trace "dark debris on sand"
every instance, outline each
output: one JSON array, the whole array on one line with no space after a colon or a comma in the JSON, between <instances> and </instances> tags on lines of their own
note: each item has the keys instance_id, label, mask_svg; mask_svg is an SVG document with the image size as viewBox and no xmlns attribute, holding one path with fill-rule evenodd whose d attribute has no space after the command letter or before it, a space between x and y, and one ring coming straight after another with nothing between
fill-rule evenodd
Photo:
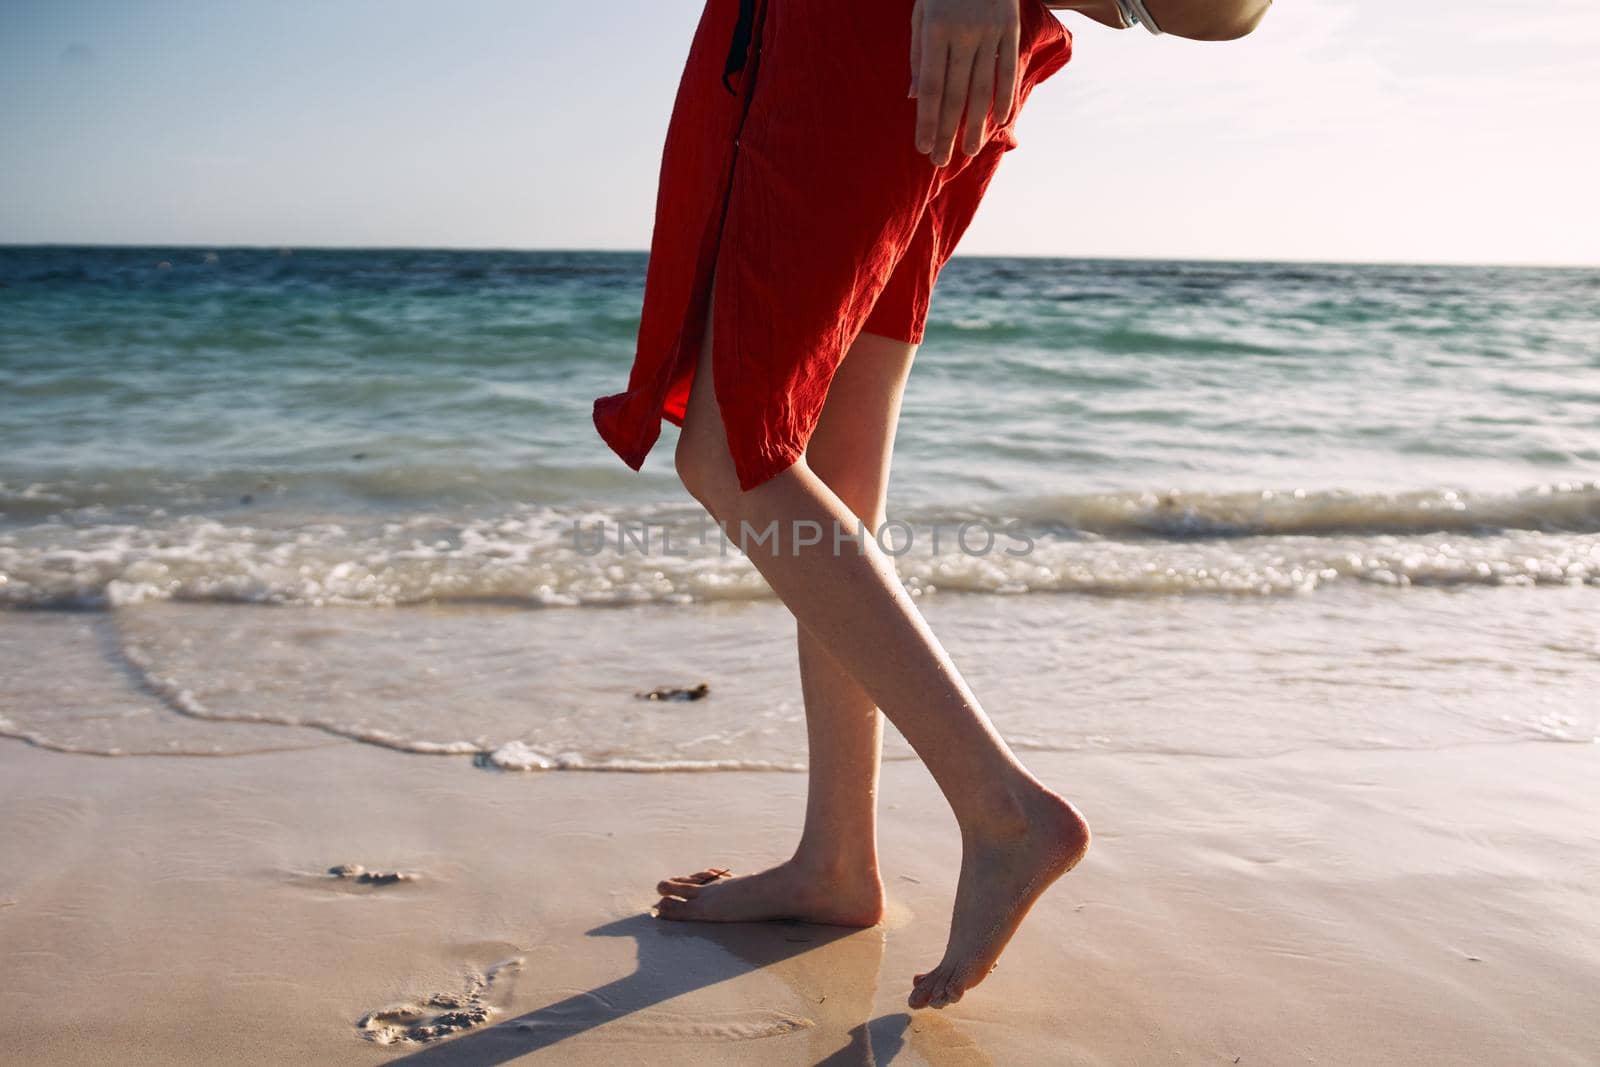
<instances>
[{"instance_id":1,"label":"dark debris on sand","mask_svg":"<svg viewBox=\"0 0 1600 1067\"><path fill-rule=\"evenodd\" d=\"M416 875L397 871L386 872L368 871L358 864L341 864L328 869L328 874L333 877L366 885L388 885L416 880Z\"/></svg>"},{"instance_id":2,"label":"dark debris on sand","mask_svg":"<svg viewBox=\"0 0 1600 1067\"><path fill-rule=\"evenodd\" d=\"M703 681L691 688L671 687L658 687L651 690L635 693L635 698L658 701L697 701L709 695L709 683Z\"/></svg>"}]
</instances>

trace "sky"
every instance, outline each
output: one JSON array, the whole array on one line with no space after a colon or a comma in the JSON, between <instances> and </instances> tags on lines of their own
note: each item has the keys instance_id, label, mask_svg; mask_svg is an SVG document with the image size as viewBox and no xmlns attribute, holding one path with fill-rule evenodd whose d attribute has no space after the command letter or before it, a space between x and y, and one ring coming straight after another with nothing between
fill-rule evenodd
<instances>
[{"instance_id":1,"label":"sky","mask_svg":"<svg viewBox=\"0 0 1600 1067\"><path fill-rule=\"evenodd\" d=\"M685 55L703 5L695 0L43 0L0 0L0 242L639 249L648 248L661 143ZM1397 3L1392 0L1278 0L1255 34L1236 42L1202 43L1108 29L1061 12L1076 39L1073 62L1034 91L1016 126L1021 147L1007 156L957 253L1354 261L1600 264L1600 140L1594 132L1600 109L1600 7L1592 1Z\"/></svg>"}]
</instances>

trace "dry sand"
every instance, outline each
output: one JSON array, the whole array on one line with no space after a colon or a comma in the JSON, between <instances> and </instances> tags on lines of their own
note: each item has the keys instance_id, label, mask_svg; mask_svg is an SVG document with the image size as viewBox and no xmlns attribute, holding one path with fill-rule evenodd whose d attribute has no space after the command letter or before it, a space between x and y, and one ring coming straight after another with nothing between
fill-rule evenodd
<instances>
[{"instance_id":1,"label":"dry sand","mask_svg":"<svg viewBox=\"0 0 1600 1067\"><path fill-rule=\"evenodd\" d=\"M1045 897L989 980L945 1012L906 1010L911 975L939 958L959 856L954 822L919 764L885 766L882 838L891 917L879 928L855 932L794 924L719 927L668 923L648 916L657 878L718 863L740 871L784 857L803 812L804 777L778 773L518 775L479 770L459 758L407 756L354 744L231 758L88 758L0 744L0 1060L27 1064L503 1062L699 1064L1173 1064L1596 1064L1600 1044L1600 746L1528 743L1421 752L1310 752L1268 759L1027 753L1036 773L1077 800L1098 833L1088 859ZM416 876L395 882L328 875L339 863Z\"/></svg>"}]
</instances>

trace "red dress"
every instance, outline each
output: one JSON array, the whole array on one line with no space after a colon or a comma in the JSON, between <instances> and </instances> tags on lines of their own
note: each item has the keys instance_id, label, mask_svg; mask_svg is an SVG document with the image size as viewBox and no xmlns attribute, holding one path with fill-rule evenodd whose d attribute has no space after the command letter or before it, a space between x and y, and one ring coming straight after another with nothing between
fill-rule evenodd
<instances>
[{"instance_id":1,"label":"red dress","mask_svg":"<svg viewBox=\"0 0 1600 1067\"><path fill-rule=\"evenodd\" d=\"M635 360L624 392L596 399L592 417L603 440L637 471L659 436L662 418L681 427L707 319L706 310L715 266L712 363L714 388L741 488L748 490L787 468L801 456L819 418L832 376L860 331L920 344L935 280L970 221L1003 153L1017 147L1012 122L991 128L978 155L966 157L957 138L950 163L941 169L914 148L916 100L908 98L911 0L708 0L695 34L666 134ZM1072 37L1041 0L1020 0L1019 99L1069 61Z\"/></svg>"}]
</instances>

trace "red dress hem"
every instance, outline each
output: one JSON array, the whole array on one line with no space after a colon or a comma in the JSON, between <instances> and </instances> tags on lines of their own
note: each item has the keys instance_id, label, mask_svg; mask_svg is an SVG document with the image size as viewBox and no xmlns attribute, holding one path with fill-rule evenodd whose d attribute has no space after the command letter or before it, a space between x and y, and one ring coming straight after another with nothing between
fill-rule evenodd
<instances>
[{"instance_id":1,"label":"red dress hem","mask_svg":"<svg viewBox=\"0 0 1600 1067\"><path fill-rule=\"evenodd\" d=\"M636 354L626 390L594 401L592 419L601 438L631 469L641 470L666 421L680 428L705 331L711 328L713 387L741 490L753 489L801 459L821 413L831 379L859 333L868 332L915 344L922 343L933 285L968 225L1003 154L1017 146L1012 121L991 130L980 153L937 168L912 145L917 101L905 97L913 0L863 4L856 0L756 0L748 56L731 95L723 85L725 57L739 17L739 0L707 0L675 102L665 144ZM1071 36L1041 0L1023 0L1019 101L1071 57Z\"/></svg>"}]
</instances>

